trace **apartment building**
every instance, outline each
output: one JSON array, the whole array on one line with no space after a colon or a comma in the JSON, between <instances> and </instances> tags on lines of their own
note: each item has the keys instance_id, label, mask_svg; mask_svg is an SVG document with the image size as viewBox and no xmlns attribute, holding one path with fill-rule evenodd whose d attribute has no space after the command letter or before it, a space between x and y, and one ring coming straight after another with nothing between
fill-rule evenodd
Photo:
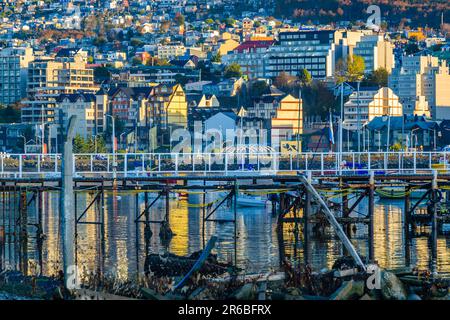
<instances>
[{"instance_id":1,"label":"apartment building","mask_svg":"<svg viewBox=\"0 0 450 320\"><path fill-rule=\"evenodd\" d=\"M401 104L398 96L389 88L384 87L382 88L363 88L359 91L359 95L356 91L350 95L349 100L344 105L344 118L343 127L347 130L353 130L351 131L359 130L366 124L376 117L389 115L390 116L401 116L403 113Z\"/></svg>"},{"instance_id":2,"label":"apartment building","mask_svg":"<svg viewBox=\"0 0 450 320\"><path fill-rule=\"evenodd\" d=\"M26 91L27 79L29 63L34 60L33 50L32 48L22 47L10 47L0 50L0 104L7 105L15 103L26 97Z\"/></svg>"},{"instance_id":3,"label":"apartment building","mask_svg":"<svg viewBox=\"0 0 450 320\"><path fill-rule=\"evenodd\" d=\"M185 46L180 44L181 45L158 45L157 50L157 55L159 59L165 59L170 60L175 58L179 56L183 56L186 52L186 50Z\"/></svg>"},{"instance_id":4,"label":"apartment building","mask_svg":"<svg viewBox=\"0 0 450 320\"><path fill-rule=\"evenodd\" d=\"M146 106L152 91L152 87L118 87L110 90L108 97L109 107L112 114L123 122L126 128L133 128L136 126L144 126L146 123Z\"/></svg>"},{"instance_id":5,"label":"apartment building","mask_svg":"<svg viewBox=\"0 0 450 320\"><path fill-rule=\"evenodd\" d=\"M187 128L187 120L188 106L185 93L180 85L171 86L169 85L158 85L152 89L152 93L149 99L147 112L148 112L147 118L151 121L150 125L152 126L156 125L163 129L174 128Z\"/></svg>"},{"instance_id":6,"label":"apartment building","mask_svg":"<svg viewBox=\"0 0 450 320\"><path fill-rule=\"evenodd\" d=\"M351 50L354 55L358 55L364 58L365 66L365 73L369 74L376 70L380 68L384 68L389 72L391 72L395 64L394 53L393 54L394 45L389 41L385 40L384 35L365 35L361 37L354 47L352 45Z\"/></svg>"},{"instance_id":7,"label":"apartment building","mask_svg":"<svg viewBox=\"0 0 450 320\"><path fill-rule=\"evenodd\" d=\"M68 121L72 115L76 115L77 121L75 128L75 134L87 138L103 133L106 129L107 95L103 90L101 90L95 94L89 93L62 94L56 98L56 105L55 122L56 130L62 124L64 128L67 126ZM57 131L59 135L62 132Z\"/></svg>"},{"instance_id":8,"label":"apartment building","mask_svg":"<svg viewBox=\"0 0 450 320\"><path fill-rule=\"evenodd\" d=\"M450 77L449 68L445 60L440 60L439 58L430 56L411 56L409 57L403 57L402 65L394 68L389 78L389 86L399 97L404 109L404 114L410 114L419 113L428 106L428 109L432 116L433 120L442 120L450 118Z\"/></svg>"},{"instance_id":9,"label":"apartment building","mask_svg":"<svg viewBox=\"0 0 450 320\"><path fill-rule=\"evenodd\" d=\"M93 69L86 68L87 58L87 52L77 49L61 49L55 56L43 56L37 57L29 64L27 89L28 97L22 110L22 122L35 124L40 123L53 122L56 103L56 98L62 94L70 94L80 92L88 92L95 93L99 89L94 83Z\"/></svg>"},{"instance_id":10,"label":"apartment building","mask_svg":"<svg viewBox=\"0 0 450 320\"><path fill-rule=\"evenodd\" d=\"M266 58L267 50L274 44L275 40L260 40L256 41L250 40L244 42L237 47L232 51L226 55L222 56L222 62L227 65L232 63L236 63L240 65L242 73L250 80L265 77L265 73L266 65L268 61Z\"/></svg>"},{"instance_id":11,"label":"apartment building","mask_svg":"<svg viewBox=\"0 0 450 320\"><path fill-rule=\"evenodd\" d=\"M305 31L302 30L298 31L292 31L280 32L277 45L271 46L267 53L267 66L265 72L265 77L272 78L277 76L283 71L294 76L298 75L301 69L307 69L314 78L322 79L333 76L335 65L335 43L337 39L338 32L334 30L311 30Z\"/></svg>"}]
</instances>

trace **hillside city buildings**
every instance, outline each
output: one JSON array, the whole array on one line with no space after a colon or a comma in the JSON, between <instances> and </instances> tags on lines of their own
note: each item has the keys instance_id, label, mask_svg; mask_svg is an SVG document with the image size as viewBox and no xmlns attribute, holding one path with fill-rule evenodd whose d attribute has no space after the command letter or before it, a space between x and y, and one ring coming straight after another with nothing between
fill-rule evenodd
<instances>
[{"instance_id":1,"label":"hillside city buildings","mask_svg":"<svg viewBox=\"0 0 450 320\"><path fill-rule=\"evenodd\" d=\"M113 118L116 128L116 138L119 149L146 152L170 151L174 144L172 133L179 129L193 131L196 123L201 122L202 133L213 127L264 130L269 133L266 143L277 151L290 152L300 144L302 151L337 149L336 143L325 133L332 122L335 134L341 125L347 132L346 148L354 148L358 135L377 119L415 116L438 126L450 118L450 47L446 28L403 29L392 26L378 31L343 21L333 25L306 25L294 20L276 19L269 8L235 14L232 1L114 1L100 2L63 2L15 1L3 3L7 14L0 18L0 111L10 112L15 120L1 126L11 126L11 130L2 130L0 150L10 152L25 151L22 135L39 150L59 151L64 129L71 115L77 115L76 134L87 140L97 136L104 139L109 150L112 146L111 129ZM340 76L349 70L341 70L349 58L360 56L365 63L358 77L345 77L343 119L340 113ZM398 138L398 143L404 144L406 139ZM99 25L95 19L103 19Z\"/></svg>"}]
</instances>

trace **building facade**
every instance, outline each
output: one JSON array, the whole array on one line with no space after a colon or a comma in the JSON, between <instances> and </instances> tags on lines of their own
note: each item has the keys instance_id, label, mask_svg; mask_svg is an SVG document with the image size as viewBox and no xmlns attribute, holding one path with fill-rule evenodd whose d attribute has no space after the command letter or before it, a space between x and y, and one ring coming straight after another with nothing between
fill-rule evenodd
<instances>
[{"instance_id":1,"label":"building facade","mask_svg":"<svg viewBox=\"0 0 450 320\"><path fill-rule=\"evenodd\" d=\"M86 68L87 60L87 52L80 50L61 49L55 56L49 57L37 57L34 61L29 64L28 74L27 99L24 103L25 105L22 109L22 121L28 123L34 124L50 122L54 122L54 111L56 104L56 98L62 94L69 94L79 92L86 92L95 93L99 89L94 83L93 69Z\"/></svg>"},{"instance_id":2,"label":"building facade","mask_svg":"<svg viewBox=\"0 0 450 320\"><path fill-rule=\"evenodd\" d=\"M34 60L33 49L24 47L8 47L0 51L0 104L9 105L17 102L26 97L26 90L28 70L29 63Z\"/></svg>"},{"instance_id":3,"label":"building facade","mask_svg":"<svg viewBox=\"0 0 450 320\"><path fill-rule=\"evenodd\" d=\"M335 65L335 43L337 34L335 30L314 30L312 31L297 31L281 32L279 35L279 40L277 44L269 48L267 56L267 65L265 77L270 78L278 76L280 72L285 72L296 77L302 69L308 70L313 78L322 79L333 76Z\"/></svg>"},{"instance_id":4,"label":"building facade","mask_svg":"<svg viewBox=\"0 0 450 320\"><path fill-rule=\"evenodd\" d=\"M404 114L420 114L426 106L427 103L430 114L434 120L442 120L450 117L450 77L449 68L445 61L431 56L412 56L410 57L403 57L402 65L394 68L389 78L389 86L399 97L404 109Z\"/></svg>"},{"instance_id":5,"label":"building facade","mask_svg":"<svg viewBox=\"0 0 450 320\"><path fill-rule=\"evenodd\" d=\"M344 118L343 127L348 130L354 131L362 129L366 124L376 117L389 115L390 116L400 116L403 114L402 109L402 105L399 100L399 98L390 88L384 87L379 89L373 88L364 88L359 91L359 95L356 91L350 95L349 100L344 105Z\"/></svg>"}]
</instances>

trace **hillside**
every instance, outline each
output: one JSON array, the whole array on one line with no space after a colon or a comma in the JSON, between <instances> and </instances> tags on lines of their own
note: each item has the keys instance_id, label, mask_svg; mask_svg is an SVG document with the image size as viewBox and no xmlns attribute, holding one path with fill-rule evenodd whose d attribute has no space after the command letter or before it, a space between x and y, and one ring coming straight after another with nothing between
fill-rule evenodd
<instances>
[{"instance_id":1,"label":"hillside","mask_svg":"<svg viewBox=\"0 0 450 320\"><path fill-rule=\"evenodd\" d=\"M365 12L369 5L373 4L380 5L381 11L382 19L387 21L389 25L397 25L403 22L413 26L422 26L439 27L441 19L441 14L444 13L444 19L446 23L450 22L450 0L383 0L379 1L371 0L276 0L275 14L281 17L290 18L307 23L308 21L326 23L345 20L350 21L354 21L359 20L366 21L369 15ZM409 23L404 19L410 19L412 23Z\"/></svg>"}]
</instances>

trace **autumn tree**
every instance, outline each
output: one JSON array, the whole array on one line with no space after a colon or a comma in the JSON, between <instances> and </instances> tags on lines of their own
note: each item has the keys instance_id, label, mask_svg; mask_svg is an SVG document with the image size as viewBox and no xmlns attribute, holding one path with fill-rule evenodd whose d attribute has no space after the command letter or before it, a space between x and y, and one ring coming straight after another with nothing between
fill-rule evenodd
<instances>
[{"instance_id":1,"label":"autumn tree","mask_svg":"<svg viewBox=\"0 0 450 320\"><path fill-rule=\"evenodd\" d=\"M348 55L345 60L339 59L336 65L336 69L335 76L337 83L341 83L345 81L355 82L360 81L364 78L365 65L363 57L356 55Z\"/></svg>"},{"instance_id":2,"label":"autumn tree","mask_svg":"<svg viewBox=\"0 0 450 320\"><path fill-rule=\"evenodd\" d=\"M287 90L287 91L292 88L292 85L295 84L296 81L298 81L298 78L287 73L283 71L278 74L278 75L274 80L274 85L278 88L284 91Z\"/></svg>"},{"instance_id":3,"label":"autumn tree","mask_svg":"<svg viewBox=\"0 0 450 320\"><path fill-rule=\"evenodd\" d=\"M174 20L177 24L179 26L184 25L185 21L185 17L180 13L177 13L174 18Z\"/></svg>"}]
</instances>

